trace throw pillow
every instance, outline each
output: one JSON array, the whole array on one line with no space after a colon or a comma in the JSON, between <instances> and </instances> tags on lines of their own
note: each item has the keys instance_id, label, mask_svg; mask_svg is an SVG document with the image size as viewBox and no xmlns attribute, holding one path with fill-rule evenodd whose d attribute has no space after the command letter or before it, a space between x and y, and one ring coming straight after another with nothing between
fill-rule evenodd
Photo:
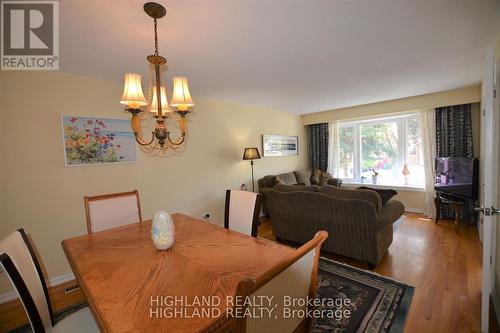
<instances>
[{"instance_id":1,"label":"throw pillow","mask_svg":"<svg viewBox=\"0 0 500 333\"><path fill-rule=\"evenodd\" d=\"M322 171L318 169L314 169L311 174L310 182L314 185L318 185L322 186L327 184L329 179L331 179L331 175L329 173Z\"/></svg>"},{"instance_id":2,"label":"throw pillow","mask_svg":"<svg viewBox=\"0 0 500 333\"><path fill-rule=\"evenodd\" d=\"M264 187L272 187L276 184L275 177L274 175L268 175L263 178L262 177L262 182Z\"/></svg>"},{"instance_id":3,"label":"throw pillow","mask_svg":"<svg viewBox=\"0 0 500 333\"><path fill-rule=\"evenodd\" d=\"M286 184L283 179L282 179L278 176L276 176L275 179L275 185L282 184L282 185L286 185Z\"/></svg>"},{"instance_id":4,"label":"throw pillow","mask_svg":"<svg viewBox=\"0 0 500 333\"><path fill-rule=\"evenodd\" d=\"M310 180L311 184L316 185L318 185L320 180L320 176L321 170L317 169L314 169L311 174Z\"/></svg>"},{"instance_id":5,"label":"throw pillow","mask_svg":"<svg viewBox=\"0 0 500 333\"><path fill-rule=\"evenodd\" d=\"M285 173L276 175L277 178L278 176L281 180L281 182L288 185L292 185L297 183L297 180L295 174L292 172L287 172L289 173Z\"/></svg>"},{"instance_id":6,"label":"throw pillow","mask_svg":"<svg viewBox=\"0 0 500 333\"><path fill-rule=\"evenodd\" d=\"M326 185L327 185L329 180L332 178L331 174L330 174L326 172L322 172L322 174L320 180L320 184L321 186Z\"/></svg>"},{"instance_id":7,"label":"throw pillow","mask_svg":"<svg viewBox=\"0 0 500 333\"><path fill-rule=\"evenodd\" d=\"M295 176L298 184L309 185L311 185L310 178L311 172L309 171L303 171L297 170L299 171L294 171Z\"/></svg>"},{"instance_id":8,"label":"throw pillow","mask_svg":"<svg viewBox=\"0 0 500 333\"><path fill-rule=\"evenodd\" d=\"M378 189L367 187L361 186L363 187L358 187L358 189L365 189L374 191L379 194L380 197L382 201L382 206L386 206L384 205L394 196L398 194L398 192L394 190L390 189Z\"/></svg>"}]
</instances>

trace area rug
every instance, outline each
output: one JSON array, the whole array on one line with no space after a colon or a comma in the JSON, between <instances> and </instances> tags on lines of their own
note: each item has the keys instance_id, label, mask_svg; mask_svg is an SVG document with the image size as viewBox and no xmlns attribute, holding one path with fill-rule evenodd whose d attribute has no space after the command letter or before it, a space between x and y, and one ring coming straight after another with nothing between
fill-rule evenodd
<instances>
[{"instance_id":1,"label":"area rug","mask_svg":"<svg viewBox=\"0 0 500 333\"><path fill-rule=\"evenodd\" d=\"M371 272L359 269L321 257L319 267L317 297L324 300L322 306L317 307L318 310L326 310L322 313L328 313L327 310L335 310L335 315L324 315L314 321L311 333L330 332L403 332L405 322L414 292L414 288L405 284L379 275ZM334 306L331 300L335 301Z\"/></svg>"}]
</instances>

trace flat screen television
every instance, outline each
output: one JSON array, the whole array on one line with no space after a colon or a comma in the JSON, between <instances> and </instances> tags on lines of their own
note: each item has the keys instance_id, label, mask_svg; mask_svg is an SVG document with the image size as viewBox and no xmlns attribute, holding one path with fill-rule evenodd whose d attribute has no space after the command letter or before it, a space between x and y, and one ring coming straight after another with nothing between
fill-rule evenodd
<instances>
[{"instance_id":1,"label":"flat screen television","mask_svg":"<svg viewBox=\"0 0 500 333\"><path fill-rule=\"evenodd\" d=\"M447 194L461 198L468 199L477 200L478 195L479 169L479 160L474 158L454 157L438 157L435 161L435 189L445 194Z\"/></svg>"}]
</instances>

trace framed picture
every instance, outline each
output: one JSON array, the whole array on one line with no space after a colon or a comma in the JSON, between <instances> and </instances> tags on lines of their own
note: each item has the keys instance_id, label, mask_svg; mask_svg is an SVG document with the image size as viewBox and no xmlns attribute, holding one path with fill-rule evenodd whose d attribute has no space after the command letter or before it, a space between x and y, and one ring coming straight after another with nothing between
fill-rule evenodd
<instances>
[{"instance_id":1,"label":"framed picture","mask_svg":"<svg viewBox=\"0 0 500 333\"><path fill-rule=\"evenodd\" d=\"M262 142L263 146L262 149L264 157L275 156L281 156L298 155L298 136L288 136L269 134L264 134L262 137Z\"/></svg>"},{"instance_id":2,"label":"framed picture","mask_svg":"<svg viewBox=\"0 0 500 333\"><path fill-rule=\"evenodd\" d=\"M61 115L64 149L65 165L70 166L100 164L119 163L128 163L137 161L136 150L136 144L134 135L130 128L130 121L125 119L116 119L92 117L85 117Z\"/></svg>"}]
</instances>

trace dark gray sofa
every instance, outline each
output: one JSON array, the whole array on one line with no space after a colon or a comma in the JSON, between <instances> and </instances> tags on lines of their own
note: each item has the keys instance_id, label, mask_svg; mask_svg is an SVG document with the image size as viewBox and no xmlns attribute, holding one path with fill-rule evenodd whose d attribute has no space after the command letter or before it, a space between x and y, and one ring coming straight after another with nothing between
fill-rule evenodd
<instances>
[{"instance_id":1,"label":"dark gray sofa","mask_svg":"<svg viewBox=\"0 0 500 333\"><path fill-rule=\"evenodd\" d=\"M268 192L272 190L277 184L277 177L279 178L280 184L289 185L304 185L308 186L313 185L321 185L311 183L312 171L306 171L296 170L296 171L274 175L268 175L258 180L258 184L259 192L261 195L261 199L262 209L264 214L269 217L270 216L269 211L267 205L267 196ZM329 185L340 187L343 181L337 178L332 178L331 177L325 182Z\"/></svg>"},{"instance_id":2,"label":"dark gray sofa","mask_svg":"<svg viewBox=\"0 0 500 333\"><path fill-rule=\"evenodd\" d=\"M278 185L267 193L268 207L270 212L273 232L276 237L302 244L311 239L318 230L325 230L329 233L329 237L322 246L324 250L367 262L372 266L376 265L382 259L393 240L393 223L401 217L404 212L404 207L402 203L396 200L390 200L383 207L380 196L375 191L356 189L341 189L334 186L290 186Z\"/></svg>"}]
</instances>

